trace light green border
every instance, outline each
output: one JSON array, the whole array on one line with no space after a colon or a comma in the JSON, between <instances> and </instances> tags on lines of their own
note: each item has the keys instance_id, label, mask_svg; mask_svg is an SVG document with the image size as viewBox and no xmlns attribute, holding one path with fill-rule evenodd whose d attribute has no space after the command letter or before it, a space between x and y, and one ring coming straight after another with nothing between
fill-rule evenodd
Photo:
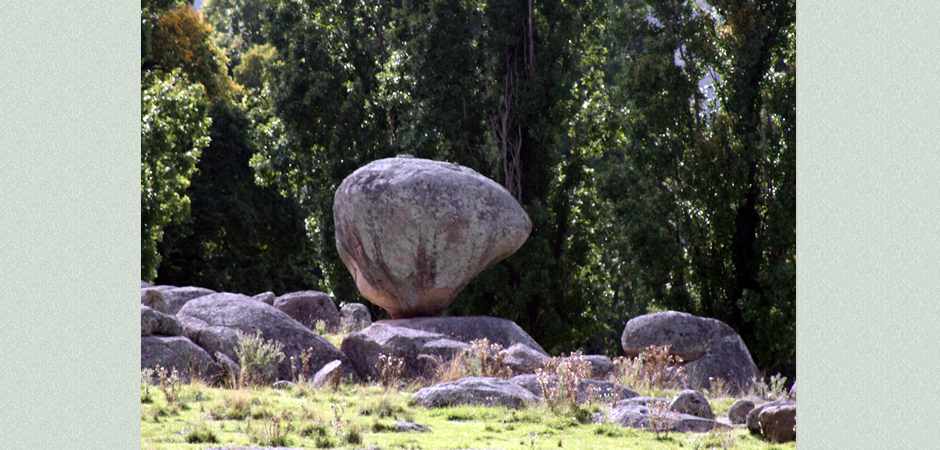
<instances>
[{"instance_id":1,"label":"light green border","mask_svg":"<svg viewBox=\"0 0 940 450\"><path fill-rule=\"evenodd\" d=\"M803 1L798 2L797 100L798 126L797 278L798 440L800 448L851 449L940 449L937 430L940 368L940 5L931 1Z\"/></svg>"},{"instance_id":2,"label":"light green border","mask_svg":"<svg viewBox=\"0 0 940 450\"><path fill-rule=\"evenodd\" d=\"M0 1L0 246L0 449L131 449L139 447L139 315L137 303L139 276L139 154L139 95L140 22L138 2Z\"/></svg>"},{"instance_id":3,"label":"light green border","mask_svg":"<svg viewBox=\"0 0 940 450\"><path fill-rule=\"evenodd\" d=\"M940 50L940 8L932 2L802 1L798 5L798 325L799 447L835 449L937 448L940 328ZM139 326L136 297L139 274L139 5L133 2L79 2L21 1L0 4L0 158L0 340L4 350L0 372L0 448L126 449L139 447Z\"/></svg>"}]
</instances>

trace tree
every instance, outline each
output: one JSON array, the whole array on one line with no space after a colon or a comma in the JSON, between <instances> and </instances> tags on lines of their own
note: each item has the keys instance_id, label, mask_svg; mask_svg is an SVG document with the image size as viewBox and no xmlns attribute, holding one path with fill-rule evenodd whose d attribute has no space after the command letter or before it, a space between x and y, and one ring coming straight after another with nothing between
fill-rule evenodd
<instances>
[{"instance_id":1,"label":"tree","mask_svg":"<svg viewBox=\"0 0 940 450\"><path fill-rule=\"evenodd\" d=\"M167 225L183 221L189 213L190 200L186 191L189 186L202 150L209 144L208 131L212 120L207 116L208 102L202 85L189 82L179 69L168 73L152 72L145 75L144 80L145 89L142 93L141 114L141 167L142 279L154 279L160 260L158 247Z\"/></svg>"}]
</instances>

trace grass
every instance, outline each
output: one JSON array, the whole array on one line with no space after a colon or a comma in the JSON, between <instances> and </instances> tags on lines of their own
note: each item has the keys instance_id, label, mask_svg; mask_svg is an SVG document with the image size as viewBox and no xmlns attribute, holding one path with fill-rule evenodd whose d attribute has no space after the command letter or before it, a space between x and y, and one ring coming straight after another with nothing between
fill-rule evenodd
<instances>
[{"instance_id":1,"label":"grass","mask_svg":"<svg viewBox=\"0 0 940 450\"><path fill-rule=\"evenodd\" d=\"M466 448L535 449L618 449L721 448L731 443L735 449L795 449L794 443L771 445L749 435L746 430L737 429L730 433L688 434L670 433L668 438L657 439L653 433L607 424L580 423L575 414L557 413L546 407L513 410L501 407L460 406L447 408L429 409L409 405L410 393L394 390L385 391L381 386L341 385L337 391L296 388L286 390L258 387L229 390L194 383L182 385L173 402L169 404L162 390L150 388L148 403L141 402L141 449L200 449L212 446L255 446L269 444L308 448L449 449ZM392 425L399 420L411 421L431 427L429 433L397 433ZM716 412L726 411L730 401L722 398L711 405Z\"/></svg>"}]
</instances>

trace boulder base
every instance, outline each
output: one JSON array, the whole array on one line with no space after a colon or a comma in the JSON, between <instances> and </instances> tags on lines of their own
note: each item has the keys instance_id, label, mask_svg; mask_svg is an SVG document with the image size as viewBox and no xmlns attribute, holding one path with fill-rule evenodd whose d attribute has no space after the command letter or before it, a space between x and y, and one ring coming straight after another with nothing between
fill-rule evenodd
<instances>
[{"instance_id":1,"label":"boulder base","mask_svg":"<svg viewBox=\"0 0 940 450\"><path fill-rule=\"evenodd\" d=\"M522 407L536 402L538 398L527 390L505 379L485 377L467 377L456 381L439 384L421 389L414 394L413 398L416 404L426 407L445 407L466 404L494 406L498 405L514 408Z\"/></svg>"}]
</instances>

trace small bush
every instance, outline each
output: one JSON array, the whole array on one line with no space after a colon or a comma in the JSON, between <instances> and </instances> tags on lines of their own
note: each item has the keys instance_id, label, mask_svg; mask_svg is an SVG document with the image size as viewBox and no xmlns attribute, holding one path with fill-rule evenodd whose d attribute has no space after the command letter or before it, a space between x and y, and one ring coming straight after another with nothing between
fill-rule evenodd
<instances>
[{"instance_id":1,"label":"small bush","mask_svg":"<svg viewBox=\"0 0 940 450\"><path fill-rule=\"evenodd\" d=\"M786 385L787 377L777 374L772 376L767 380L760 378L753 378L749 395L769 400L777 400L785 397L789 394Z\"/></svg>"},{"instance_id":2,"label":"small bush","mask_svg":"<svg viewBox=\"0 0 940 450\"><path fill-rule=\"evenodd\" d=\"M204 425L201 425L189 431L185 437L185 441L188 443L219 443L218 439L215 433L210 429Z\"/></svg>"},{"instance_id":3,"label":"small bush","mask_svg":"<svg viewBox=\"0 0 940 450\"><path fill-rule=\"evenodd\" d=\"M362 443L362 437L361 433L357 427L350 427L343 435L343 440L346 444L353 445L357 445Z\"/></svg>"},{"instance_id":4,"label":"small bush","mask_svg":"<svg viewBox=\"0 0 940 450\"><path fill-rule=\"evenodd\" d=\"M586 360L580 352L575 352L566 357L558 357L550 358L541 369L536 369L536 377L544 398L549 407L555 410L561 407L567 407L573 410L577 405L577 399L579 387L582 381L590 377L591 373L591 367L590 362Z\"/></svg>"},{"instance_id":5,"label":"small bush","mask_svg":"<svg viewBox=\"0 0 940 450\"><path fill-rule=\"evenodd\" d=\"M264 446L281 447L285 447L290 445L287 435L287 428L280 417L274 417L269 420L263 421L261 425L257 430L252 429L251 436L254 442Z\"/></svg>"},{"instance_id":6,"label":"small bush","mask_svg":"<svg viewBox=\"0 0 940 450\"><path fill-rule=\"evenodd\" d=\"M285 359L282 343L264 339L259 330L254 335L239 332L235 351L241 368L240 381L241 385L258 385L269 384L276 376L277 366Z\"/></svg>"},{"instance_id":7,"label":"small bush","mask_svg":"<svg viewBox=\"0 0 940 450\"><path fill-rule=\"evenodd\" d=\"M672 354L669 346L650 346L635 358L627 358L621 357L614 360L615 369L614 374L619 383L641 390L672 390L685 388L687 381L682 359Z\"/></svg>"},{"instance_id":8,"label":"small bush","mask_svg":"<svg viewBox=\"0 0 940 450\"><path fill-rule=\"evenodd\" d=\"M405 410L402 406L392 403L388 398L384 397L382 399L371 404L360 407L359 414L365 416L375 416L381 418L393 417L397 415L405 413Z\"/></svg>"},{"instance_id":9,"label":"small bush","mask_svg":"<svg viewBox=\"0 0 940 450\"><path fill-rule=\"evenodd\" d=\"M301 428L300 435L304 437L311 437L315 436L322 437L326 437L328 434L328 429L324 424L320 423L308 423Z\"/></svg>"},{"instance_id":10,"label":"small bush","mask_svg":"<svg viewBox=\"0 0 940 450\"><path fill-rule=\"evenodd\" d=\"M470 341L470 346L447 361L442 361L439 357L435 357L438 361L434 376L435 381L440 382L452 381L469 376L478 376L507 378L513 375L512 370L505 361L507 354L501 345L497 343L492 343L486 338Z\"/></svg>"},{"instance_id":11,"label":"small bush","mask_svg":"<svg viewBox=\"0 0 940 450\"><path fill-rule=\"evenodd\" d=\"M157 366L155 371L158 381L158 385L164 396L168 404L176 404L180 399L180 393L182 389L182 382L179 373L175 367L169 372L165 367Z\"/></svg>"},{"instance_id":12,"label":"small bush","mask_svg":"<svg viewBox=\"0 0 940 450\"><path fill-rule=\"evenodd\" d=\"M387 390L392 387L396 387L400 385L404 370L404 359L402 358L389 355L379 355L378 359L379 379L380 384Z\"/></svg>"},{"instance_id":13,"label":"small bush","mask_svg":"<svg viewBox=\"0 0 940 450\"><path fill-rule=\"evenodd\" d=\"M671 424L669 422L669 403L664 401L652 401L648 403L649 414L648 417L648 425L649 431L653 432L657 439L664 439L668 438Z\"/></svg>"},{"instance_id":14,"label":"small bush","mask_svg":"<svg viewBox=\"0 0 940 450\"><path fill-rule=\"evenodd\" d=\"M332 448L336 446L336 443L328 436L317 436L315 440L314 444L316 448Z\"/></svg>"}]
</instances>

